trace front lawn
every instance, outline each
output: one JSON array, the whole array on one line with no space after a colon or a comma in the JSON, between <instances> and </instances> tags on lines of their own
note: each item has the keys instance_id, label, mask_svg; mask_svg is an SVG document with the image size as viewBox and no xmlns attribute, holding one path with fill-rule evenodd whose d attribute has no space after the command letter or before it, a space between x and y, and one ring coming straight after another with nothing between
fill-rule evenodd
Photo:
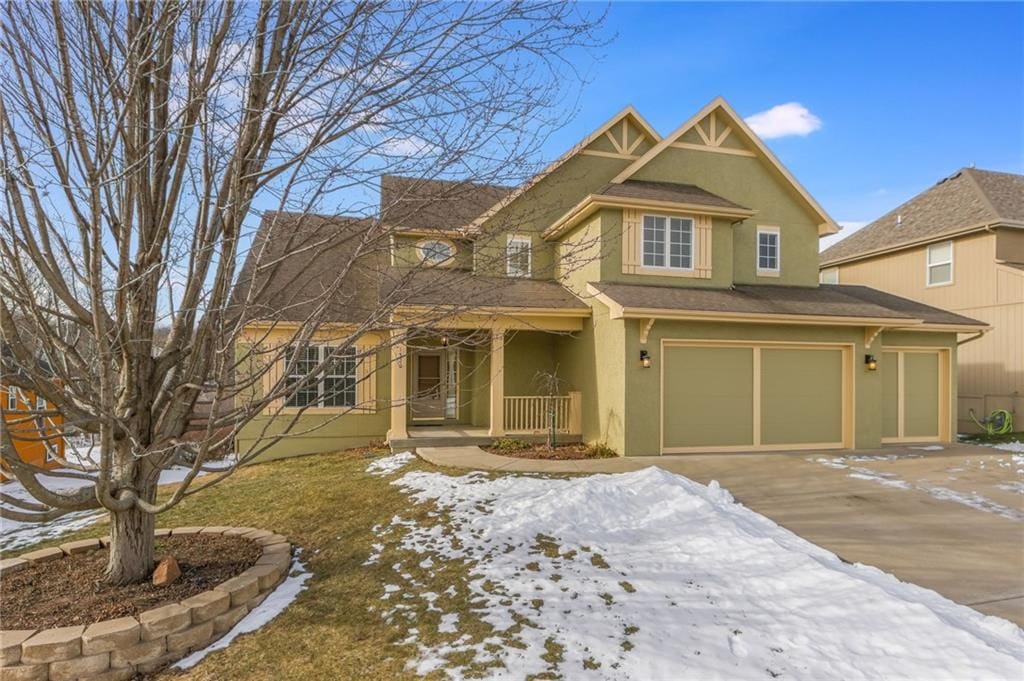
<instances>
[{"instance_id":1,"label":"front lawn","mask_svg":"<svg viewBox=\"0 0 1024 681\"><path fill-rule=\"evenodd\" d=\"M370 461L363 452L285 459L243 469L221 484L191 498L158 519L158 526L229 525L262 527L283 534L303 549L301 558L315 575L308 589L287 610L255 634L243 636L184 674L183 678L220 680L335 679L393 679L418 678L404 669L406 660L415 655L415 647L399 643L407 635L405 621L388 625L379 614L384 584L392 578L392 564L413 554L393 547L386 551L387 562L364 565L373 550L375 526L387 526L396 513L413 520L425 520L428 508L414 506L406 495L382 478L365 473ZM410 563L409 572L424 584L424 589L445 590L451 584L465 584L466 573L461 563L425 570ZM103 524L39 544L34 549L106 533ZM466 605L444 596L444 606L457 609ZM439 619L435 613L424 613L420 620ZM415 463L403 470L426 467Z\"/></svg>"},{"instance_id":2,"label":"front lawn","mask_svg":"<svg viewBox=\"0 0 1024 681\"><path fill-rule=\"evenodd\" d=\"M163 518L160 525L251 525L283 533L303 549L301 556L314 575L308 587L286 611L257 632L242 637L187 672L166 672L193 679L302 679L507 678L511 679L860 678L1008 678L1024 667L1024 635L1016 625L977 612L868 567L847 564L740 505L714 484L707 487L656 468L616 475L538 476L441 471L408 455L383 458L354 452L284 460L247 468L219 486L193 498ZM96 525L60 541L104 533Z\"/></svg>"}]
</instances>

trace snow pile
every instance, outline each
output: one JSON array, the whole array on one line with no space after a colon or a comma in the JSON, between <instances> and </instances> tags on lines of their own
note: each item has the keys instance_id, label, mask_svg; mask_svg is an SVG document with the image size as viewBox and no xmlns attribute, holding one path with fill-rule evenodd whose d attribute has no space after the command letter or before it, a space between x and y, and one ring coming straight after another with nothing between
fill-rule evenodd
<instances>
[{"instance_id":1,"label":"snow pile","mask_svg":"<svg viewBox=\"0 0 1024 681\"><path fill-rule=\"evenodd\" d=\"M42 523L21 522L0 518L0 550L7 552L60 536L90 526L103 517L104 512L93 510L69 513L50 522ZM60 472L75 472L65 469L56 469L46 474L39 475L39 480L49 490L55 492L68 492L94 484L87 480L58 477ZM0 490L3 494L23 500L38 503L19 481L13 480L0 485ZM171 484L183 481L190 469L185 467L175 467L161 471L160 484ZM200 472L200 476L207 474Z\"/></svg>"},{"instance_id":2,"label":"snow pile","mask_svg":"<svg viewBox=\"0 0 1024 681\"><path fill-rule=\"evenodd\" d=\"M227 647L237 636L255 631L269 622L286 609L307 587L306 583L312 575L301 562L298 556L302 549L296 549L296 555L291 564L290 573L264 601L244 617L224 636L205 648L193 653L174 664L175 668L188 669L194 666L212 652Z\"/></svg>"},{"instance_id":3,"label":"snow pile","mask_svg":"<svg viewBox=\"0 0 1024 681\"><path fill-rule=\"evenodd\" d=\"M800 679L918 678L922 679L1019 678L1024 662L1024 632L1010 622L986 616L870 567L850 565L739 504L715 483L706 486L653 467L636 472L568 480L506 475L492 480L478 473L457 477L428 472L410 472L394 482L419 502L433 502L451 518L449 524L419 525L400 518L403 546L429 558L465 560L471 564L473 612L497 632L475 643L450 613L442 617L443 644L428 647L414 634L421 656L409 666L421 675L441 668L453 679L472 675L466 657L481 665L501 663L503 668L488 667L490 678L522 678L543 674L585 679L771 678ZM409 582L400 588L408 595L420 592Z\"/></svg>"},{"instance_id":4,"label":"snow pile","mask_svg":"<svg viewBox=\"0 0 1024 681\"><path fill-rule=\"evenodd\" d=\"M989 445L993 448L1016 453L1024 454L1024 442L1018 441L1013 441L999 444Z\"/></svg>"},{"instance_id":5,"label":"snow pile","mask_svg":"<svg viewBox=\"0 0 1024 681\"><path fill-rule=\"evenodd\" d=\"M385 476L396 472L416 458L416 455L407 451L378 459L374 461L367 467L366 471L374 475L381 476Z\"/></svg>"}]
</instances>

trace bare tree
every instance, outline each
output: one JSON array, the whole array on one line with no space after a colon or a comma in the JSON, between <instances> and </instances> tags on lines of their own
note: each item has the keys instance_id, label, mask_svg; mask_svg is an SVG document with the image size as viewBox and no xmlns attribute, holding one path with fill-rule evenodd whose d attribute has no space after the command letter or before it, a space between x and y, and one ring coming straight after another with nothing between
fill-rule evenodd
<instances>
[{"instance_id":1,"label":"bare tree","mask_svg":"<svg viewBox=\"0 0 1024 681\"><path fill-rule=\"evenodd\" d=\"M529 176L544 138L565 121L581 76L572 66L593 46L600 18L568 2L247 2L168 1L123 3L7 2L0 10L0 164L4 198L0 224L0 339L5 349L0 382L33 391L49 403L32 416L63 415L68 428L96 437L90 460L61 460L65 476L90 483L76 493L55 493L39 481L40 470L17 459L9 428L0 437L2 459L39 504L8 502L1 515L18 520L48 520L73 511L104 508L110 515L111 549L105 578L118 585L146 578L152 568L154 516L220 480L264 450L269 441L297 431L301 409L262 443L201 478L211 460L254 416L274 410L350 356L356 338L371 329L385 329L410 288L398 282L365 308L330 356L302 364L303 379L289 379L300 361L292 347L267 347L251 332L253 322L271 320L288 308L297 344L338 320L337 309L362 305L356 264L380 264L388 243L388 217L376 214L364 196L382 172L508 185ZM332 276L300 300L283 300L265 284L292 275L293 263L330 254ZM166 499L156 495L161 470L185 462L191 467L184 482ZM264 215L264 235L254 240L251 220ZM353 214L351 220L320 220L314 213Z\"/></svg>"}]
</instances>

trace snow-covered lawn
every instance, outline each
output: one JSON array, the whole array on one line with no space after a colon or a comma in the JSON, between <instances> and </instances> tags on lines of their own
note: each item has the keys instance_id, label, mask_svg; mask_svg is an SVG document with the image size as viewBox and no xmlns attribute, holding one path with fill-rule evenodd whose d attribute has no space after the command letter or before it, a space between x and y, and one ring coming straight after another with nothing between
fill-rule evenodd
<instances>
[{"instance_id":1,"label":"snow-covered lawn","mask_svg":"<svg viewBox=\"0 0 1024 681\"><path fill-rule=\"evenodd\" d=\"M4 519L0 519L0 551L12 551L45 540L58 537L93 524L103 517L103 513L96 511L81 511L67 514L47 523L27 523ZM50 491L71 491L93 483L87 481L64 478L53 475L41 475L40 480ZM0 492L13 497L29 501L36 501L16 479L0 484ZM169 484L183 481L189 470L184 467L175 467L161 472L160 484ZM62 469L57 469L52 473L59 473Z\"/></svg>"},{"instance_id":2,"label":"snow-covered lawn","mask_svg":"<svg viewBox=\"0 0 1024 681\"><path fill-rule=\"evenodd\" d=\"M566 479L531 476L410 472L392 481L416 502L436 504L427 521L398 517L380 531L381 539L414 551L418 566L467 561L472 576L468 585L474 604L469 613L444 612L430 637L421 635L422 621L410 622L410 641L419 645L419 657L409 667L422 674L441 669L453 679L481 672L485 678L522 679L547 672L569 679L1011 679L1024 675L1024 632L1015 625L956 604L931 591L902 582L872 567L848 564L741 505L715 483L705 486L654 467L637 472ZM443 599L420 588L401 562L393 564L393 579L382 587L381 613L387 620L415 616L409 602L417 599L433 610ZM483 638L471 636L464 619L477 616L494 629ZM397 471L404 458L376 465L377 470Z\"/></svg>"}]
</instances>

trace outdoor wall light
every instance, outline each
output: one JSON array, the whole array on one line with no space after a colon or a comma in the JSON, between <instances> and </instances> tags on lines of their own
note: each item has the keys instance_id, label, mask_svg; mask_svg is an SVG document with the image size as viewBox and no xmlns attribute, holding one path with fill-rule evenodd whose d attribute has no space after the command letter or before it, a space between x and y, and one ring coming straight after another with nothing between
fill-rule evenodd
<instances>
[{"instance_id":1,"label":"outdoor wall light","mask_svg":"<svg viewBox=\"0 0 1024 681\"><path fill-rule=\"evenodd\" d=\"M868 371L873 371L877 370L878 364L877 360L874 355L868 354L865 357L865 366Z\"/></svg>"},{"instance_id":2,"label":"outdoor wall light","mask_svg":"<svg viewBox=\"0 0 1024 681\"><path fill-rule=\"evenodd\" d=\"M643 368L650 368L652 364L650 356L647 350L642 349L640 352L640 358L641 364Z\"/></svg>"},{"instance_id":3,"label":"outdoor wall light","mask_svg":"<svg viewBox=\"0 0 1024 681\"><path fill-rule=\"evenodd\" d=\"M448 332L443 332L441 336L441 343L442 347L448 347L449 343L449 337L447 333Z\"/></svg>"}]
</instances>

